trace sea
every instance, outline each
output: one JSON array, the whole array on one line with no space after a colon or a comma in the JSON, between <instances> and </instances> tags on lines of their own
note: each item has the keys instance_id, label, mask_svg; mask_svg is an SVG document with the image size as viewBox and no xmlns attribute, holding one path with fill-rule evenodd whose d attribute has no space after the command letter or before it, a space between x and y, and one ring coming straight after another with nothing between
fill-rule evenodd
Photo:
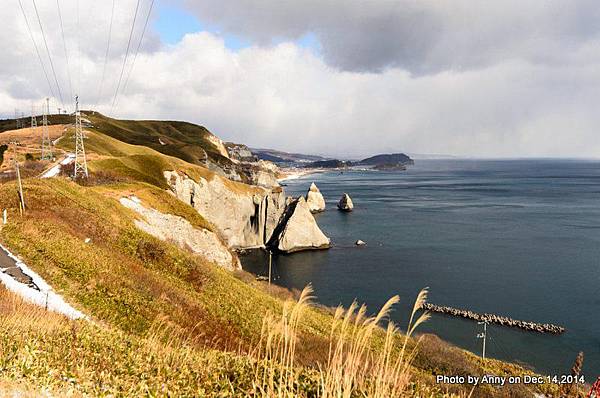
<instances>
[{"instance_id":1,"label":"sea","mask_svg":"<svg viewBox=\"0 0 600 398\"><path fill-rule=\"evenodd\" d=\"M287 195L305 195L311 182L315 182L326 199L327 210L314 216L324 233L332 239L333 248L325 250L273 256L274 283L298 290L311 283L319 303L329 306L350 305L355 299L375 312L394 294L402 299L390 317L405 329L415 297L421 289L428 288L431 303L502 315L516 319L561 325L568 330L562 335L545 335L494 325L488 325L486 355L490 357L515 362L544 374L557 375L568 373L578 352L584 351L584 373L588 382L593 382L600 373L600 161L564 160L418 160L407 171L370 171L366 170L334 171L310 175L285 182ZM420 333L433 333L451 343L480 355L482 351L482 326L473 321L434 314L431 320L419 328ZM253 251L242 257L243 269L258 275L267 275L267 254L262 251ZM355 208L350 214L337 211L336 204L345 191L353 200ZM354 245L358 239L366 242L365 246Z\"/></svg>"}]
</instances>

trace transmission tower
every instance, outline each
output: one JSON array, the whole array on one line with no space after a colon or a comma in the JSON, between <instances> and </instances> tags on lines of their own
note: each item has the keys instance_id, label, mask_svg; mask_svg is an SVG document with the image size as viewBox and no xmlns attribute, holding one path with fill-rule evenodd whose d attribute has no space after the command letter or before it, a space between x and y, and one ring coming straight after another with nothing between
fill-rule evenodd
<instances>
[{"instance_id":1,"label":"transmission tower","mask_svg":"<svg viewBox=\"0 0 600 398\"><path fill-rule=\"evenodd\" d=\"M31 124L32 136L35 136L37 127L37 119L35 113L35 108L33 104L32 105Z\"/></svg>"},{"instance_id":2,"label":"transmission tower","mask_svg":"<svg viewBox=\"0 0 600 398\"><path fill-rule=\"evenodd\" d=\"M42 127L42 135L41 158L43 160L50 160L53 158L52 149L52 143L50 139L48 124L49 104L49 98L46 98L46 106L44 107Z\"/></svg>"},{"instance_id":3,"label":"transmission tower","mask_svg":"<svg viewBox=\"0 0 600 398\"><path fill-rule=\"evenodd\" d=\"M88 178L88 171L83 139L84 138L83 133L81 121L81 114L79 109L78 96L76 96L75 125L75 162L73 178L76 179L79 177L84 178Z\"/></svg>"},{"instance_id":4,"label":"transmission tower","mask_svg":"<svg viewBox=\"0 0 600 398\"><path fill-rule=\"evenodd\" d=\"M19 113L19 110L15 108L15 115L16 125L16 129L18 129L22 128L22 125Z\"/></svg>"}]
</instances>

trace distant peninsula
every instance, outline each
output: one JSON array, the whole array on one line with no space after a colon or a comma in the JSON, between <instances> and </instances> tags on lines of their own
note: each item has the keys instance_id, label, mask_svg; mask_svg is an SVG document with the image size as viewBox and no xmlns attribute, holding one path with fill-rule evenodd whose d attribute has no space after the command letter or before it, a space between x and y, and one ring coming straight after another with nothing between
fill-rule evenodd
<instances>
[{"instance_id":1,"label":"distant peninsula","mask_svg":"<svg viewBox=\"0 0 600 398\"><path fill-rule=\"evenodd\" d=\"M343 168L358 167L362 166L371 168L377 170L384 170L388 171L395 170L406 170L407 166L414 164L414 160L405 154L403 153L396 153L394 154L381 154L369 157L359 161L347 161L335 159L314 161L304 165L305 168L319 168L338 169Z\"/></svg>"},{"instance_id":2,"label":"distant peninsula","mask_svg":"<svg viewBox=\"0 0 600 398\"><path fill-rule=\"evenodd\" d=\"M360 160L343 160L315 155L311 155L295 153L289 153L282 151L270 149L251 149L253 155L262 160L270 161L277 164L282 167L300 168L307 169L344 169L354 167L367 167L376 170L388 171L395 170L406 170L407 167L414 164L414 160L404 153L379 154Z\"/></svg>"}]
</instances>

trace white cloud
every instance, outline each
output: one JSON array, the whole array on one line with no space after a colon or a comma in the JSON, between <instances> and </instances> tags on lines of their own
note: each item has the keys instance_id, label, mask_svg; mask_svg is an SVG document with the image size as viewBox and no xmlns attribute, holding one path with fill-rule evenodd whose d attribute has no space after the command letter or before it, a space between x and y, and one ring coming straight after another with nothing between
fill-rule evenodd
<instances>
[{"instance_id":1,"label":"white cloud","mask_svg":"<svg viewBox=\"0 0 600 398\"><path fill-rule=\"evenodd\" d=\"M600 93L595 89L600 81L600 41L589 38L563 51L560 62L525 56L513 57L511 47L500 47L508 56L497 55L478 65L463 69L448 67L417 76L400 66L369 72L343 71L318 55L289 41L278 45L256 45L236 52L225 47L222 38L210 33L188 34L175 46L161 46L151 31L146 50L138 58L134 74L115 114L120 117L186 120L202 124L223 138L256 146L320 153L357 156L387 151L400 151L478 156L600 156L600 141L597 136L600 119L596 104L600 103ZM18 38L19 46L7 46L0 67L0 108L9 113L17 106L27 110L32 97L43 98L47 90L20 16L15 10L0 10L0 19L11 22L4 28ZM95 29L83 36L81 97L84 104L94 103L100 77L109 16L105 8L90 15ZM124 2L114 29L119 32L109 64L106 87L99 110L108 113L120 69L135 1ZM59 32L55 29L49 31L51 50L61 73L61 83L66 84ZM43 19L52 20L50 6L46 4ZM3 34L0 44L11 43ZM72 49L76 41L70 40L69 44Z\"/></svg>"}]
</instances>

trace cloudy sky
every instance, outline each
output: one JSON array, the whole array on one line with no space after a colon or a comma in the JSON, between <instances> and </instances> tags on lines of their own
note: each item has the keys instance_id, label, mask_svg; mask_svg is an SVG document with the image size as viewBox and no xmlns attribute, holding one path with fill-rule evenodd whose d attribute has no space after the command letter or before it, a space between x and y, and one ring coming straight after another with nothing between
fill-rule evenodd
<instances>
[{"instance_id":1,"label":"cloudy sky","mask_svg":"<svg viewBox=\"0 0 600 398\"><path fill-rule=\"evenodd\" d=\"M138 0L116 0L107 59L112 0L59 0L63 30L55 0L35 0L51 58L50 63L32 0L20 0L44 66L40 64L18 0L6 0L0 10L2 52L0 66L0 117L12 117L15 107L29 114L33 100L37 107L45 96L51 96L53 107L73 108L72 96L79 93L84 109L94 108L113 117L185 120L202 124L221 137L253 146L343 156L357 156L390 151L484 157L600 157L600 6L597 1L527 0L494 2L474 0L155 0L143 41L139 41L152 0L140 0L127 63L122 67Z\"/></svg>"}]
</instances>

